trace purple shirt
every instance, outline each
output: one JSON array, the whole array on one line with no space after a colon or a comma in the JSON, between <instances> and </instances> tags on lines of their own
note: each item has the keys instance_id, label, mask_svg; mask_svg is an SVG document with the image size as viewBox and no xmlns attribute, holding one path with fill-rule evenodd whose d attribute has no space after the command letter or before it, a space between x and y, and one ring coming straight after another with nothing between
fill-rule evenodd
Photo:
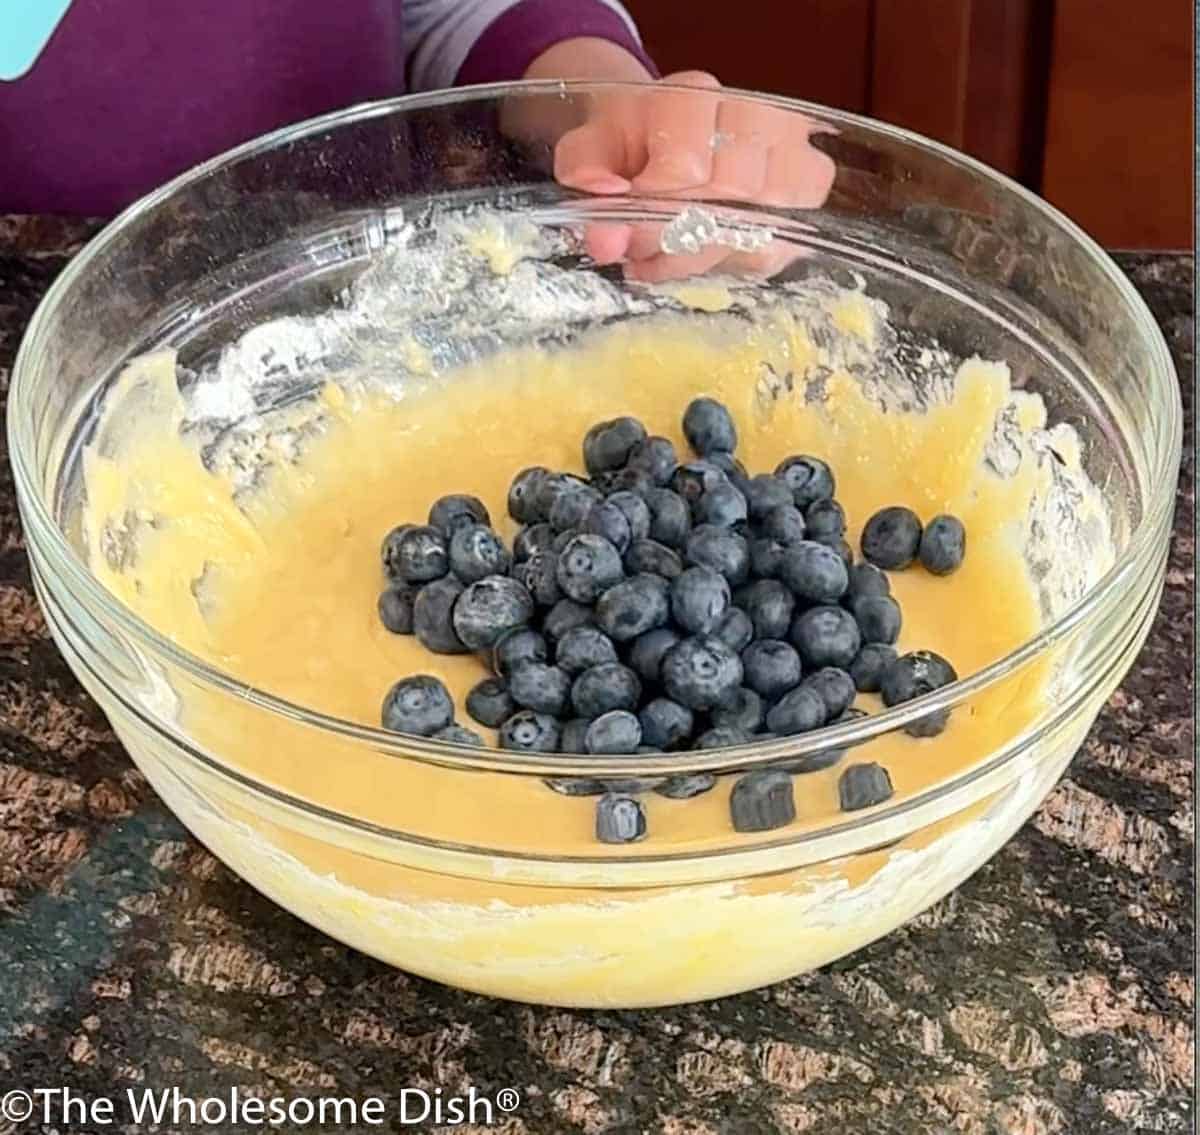
<instances>
[{"instance_id":1,"label":"purple shirt","mask_svg":"<svg viewBox=\"0 0 1200 1135\"><path fill-rule=\"evenodd\" d=\"M404 91L519 78L540 52L563 39L589 35L617 42L648 64L630 19L615 0L311 0L75 0L38 60L21 79L0 83L0 212L47 212L108 216L192 165L271 130L356 103L393 96Z\"/></svg>"}]
</instances>

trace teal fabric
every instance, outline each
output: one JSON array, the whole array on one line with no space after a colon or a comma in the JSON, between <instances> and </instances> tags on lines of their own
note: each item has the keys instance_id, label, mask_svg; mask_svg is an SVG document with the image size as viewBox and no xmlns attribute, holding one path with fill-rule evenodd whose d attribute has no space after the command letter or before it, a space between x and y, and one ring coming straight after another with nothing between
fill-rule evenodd
<instances>
[{"instance_id":1,"label":"teal fabric","mask_svg":"<svg viewBox=\"0 0 1200 1135\"><path fill-rule=\"evenodd\" d=\"M30 70L62 19L73 0L0 0L0 80L15 80Z\"/></svg>"}]
</instances>

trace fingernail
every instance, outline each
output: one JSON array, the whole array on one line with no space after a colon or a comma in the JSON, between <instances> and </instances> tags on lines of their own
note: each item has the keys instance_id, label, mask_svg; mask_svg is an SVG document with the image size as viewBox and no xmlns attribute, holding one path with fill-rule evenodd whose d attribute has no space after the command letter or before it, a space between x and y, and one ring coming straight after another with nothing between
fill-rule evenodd
<instances>
[{"instance_id":1,"label":"fingernail","mask_svg":"<svg viewBox=\"0 0 1200 1135\"><path fill-rule=\"evenodd\" d=\"M564 184L583 191L601 194L615 194L628 192L631 187L629 181L608 171L596 170L592 171L576 171L567 178L562 179Z\"/></svg>"}]
</instances>

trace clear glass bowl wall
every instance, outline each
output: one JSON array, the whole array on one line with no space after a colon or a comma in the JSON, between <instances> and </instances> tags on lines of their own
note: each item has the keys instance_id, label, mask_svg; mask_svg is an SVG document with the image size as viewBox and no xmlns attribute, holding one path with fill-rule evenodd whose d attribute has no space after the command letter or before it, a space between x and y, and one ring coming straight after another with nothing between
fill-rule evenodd
<instances>
[{"instance_id":1,"label":"clear glass bowl wall","mask_svg":"<svg viewBox=\"0 0 1200 1135\"><path fill-rule=\"evenodd\" d=\"M1136 293L1100 249L1070 223L1017 186L939 145L851 115L775 101L835 128L818 143L838 165L833 193L821 209L801 211L686 199L596 201L562 190L547 173L552 146L515 147L497 126L512 101L569 119L605 89L594 85L516 85L410 98L342 113L259 140L182 177L122 215L67 268L39 310L18 356L10 397L9 434L34 580L56 641L158 792L203 841L249 881L308 921L370 954L437 979L504 996L566 1004L646 1005L714 996L774 980L844 955L918 913L970 874L1018 828L1058 778L1145 639L1161 588L1180 442L1179 390L1162 338ZM324 311L387 241L397 206L413 218L432 200L444 208L482 203L570 230L599 217L666 221L695 205L772 230L806 254L791 271L864 280L867 293L887 301L894 324L960 354L1007 360L1017 385L1042 395L1051 421L1068 421L1082 440L1085 466L1110 512L1118 559L1103 580L1012 655L923 702L816 735L745 750L582 766L579 758L520 758L386 736L288 705L215 672L122 609L87 570L79 530L79 456L107 387L131 357L168 344L193 368L247 329L274 315ZM1017 689L1052 650L1062 661L1055 698L1041 717L974 768L863 815L746 836L719 825L691 842L579 848L495 840L485 828L469 841L438 828L439 807L404 806L405 769L435 770L438 797L485 800L497 778L708 770L722 775L847 742L869 761L871 739L926 712ZM268 784L246 769L235 740L248 721L294 759L295 775ZM387 798L332 801L312 771L353 768L361 783L385 779ZM177 708L198 701L213 707L225 744L188 735ZM589 802L546 793L545 808L590 808Z\"/></svg>"}]
</instances>

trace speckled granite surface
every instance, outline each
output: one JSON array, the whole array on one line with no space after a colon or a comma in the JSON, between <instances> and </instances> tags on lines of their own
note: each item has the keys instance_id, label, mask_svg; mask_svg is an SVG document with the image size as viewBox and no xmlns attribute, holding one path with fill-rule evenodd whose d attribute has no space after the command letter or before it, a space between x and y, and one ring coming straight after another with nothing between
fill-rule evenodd
<instances>
[{"instance_id":1,"label":"speckled granite surface","mask_svg":"<svg viewBox=\"0 0 1200 1135\"><path fill-rule=\"evenodd\" d=\"M491 1093L510 1085L522 1094L519 1109L490 1129L509 1133L661 1131L670 1135L770 1132L1025 1135L1193 1130L1193 744L1191 671L1193 620L1192 258L1184 255L1132 254L1119 257L1162 323L1184 379L1189 425L1166 595L1150 641L1061 784L1019 836L959 891L907 927L837 966L775 987L706 1005L654 1012L561 1012L490 1001L399 974L323 938L238 881L185 833L151 794L49 640L31 591L6 458L0 465L0 1089L66 1086L89 1098L116 1097L128 1087L171 1088L198 1099L239 1089L266 1096L394 1096L401 1086ZM0 219L0 392L5 391L15 347L35 303L89 230L60 221ZM108 1130L133 1130L119 1105ZM0 1132L41 1128L0 1119Z\"/></svg>"}]
</instances>

